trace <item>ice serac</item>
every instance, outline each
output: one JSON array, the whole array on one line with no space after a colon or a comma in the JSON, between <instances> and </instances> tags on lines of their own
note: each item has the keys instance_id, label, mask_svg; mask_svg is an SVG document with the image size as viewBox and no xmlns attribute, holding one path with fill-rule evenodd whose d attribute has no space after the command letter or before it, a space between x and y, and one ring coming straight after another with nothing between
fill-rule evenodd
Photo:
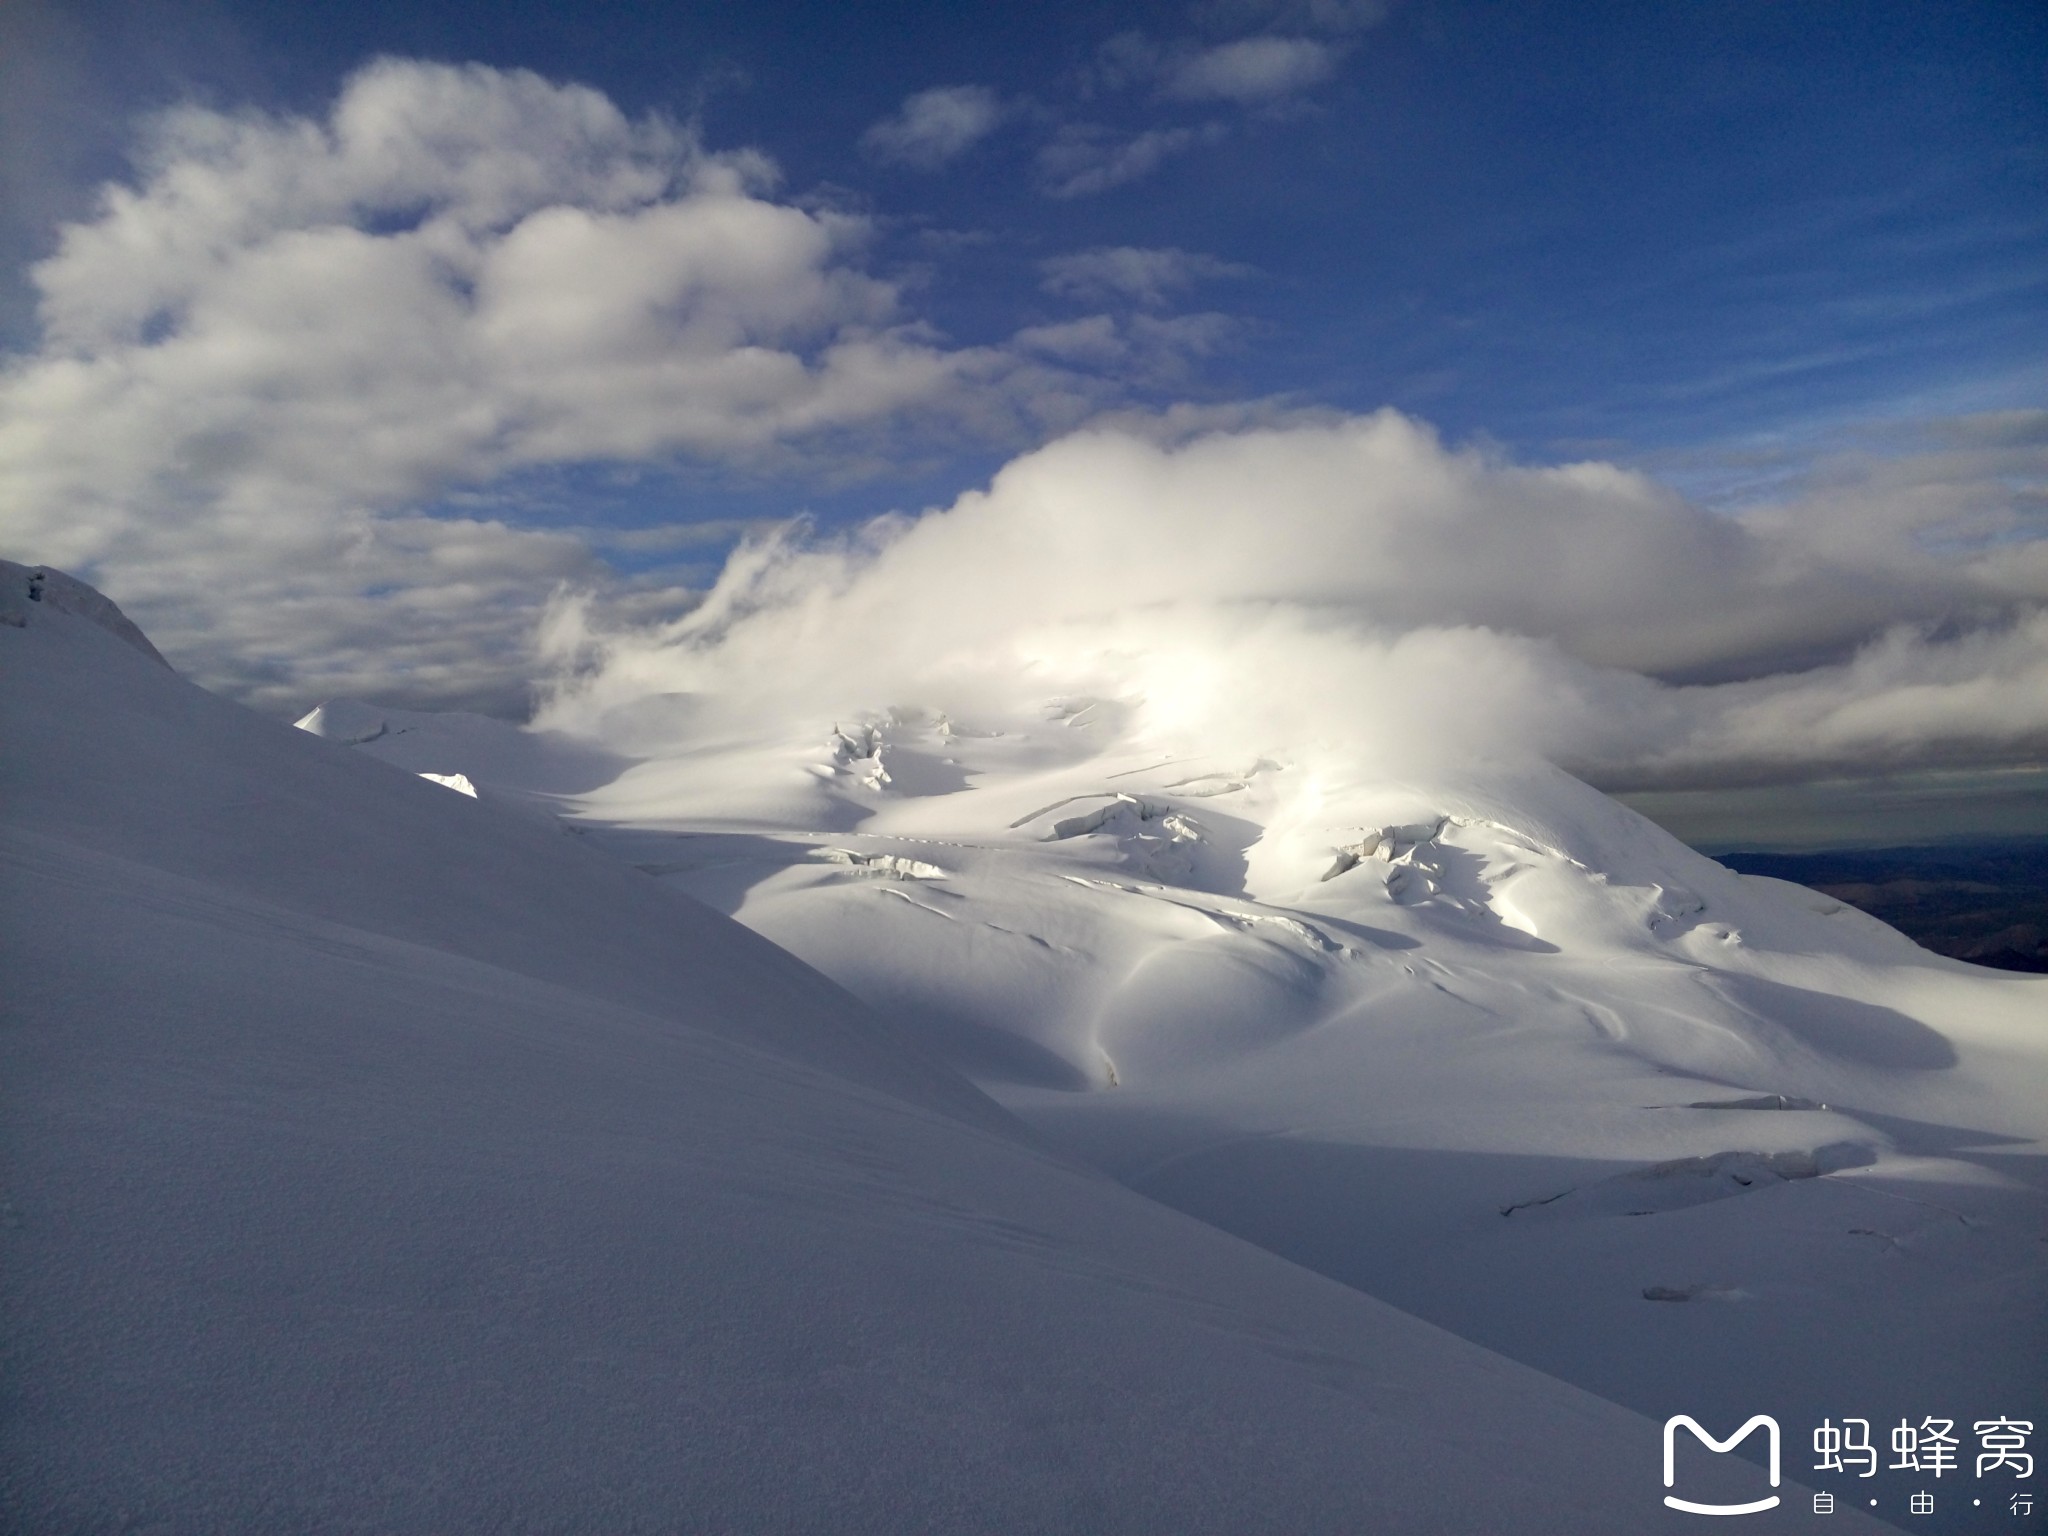
<instances>
[{"instance_id":1,"label":"ice serac","mask_svg":"<svg viewBox=\"0 0 2048 1536\"><path fill-rule=\"evenodd\" d=\"M88 613L45 602L0 630L1 1123L7 1183L0 1279L9 1360L0 1384L0 1526L16 1531L937 1531L1638 1532L1665 1528L1657 1425L1146 1200L1048 1146L857 1000L772 945L576 837L446 790L372 756L396 731L348 748L256 718L183 682ZM803 874L922 922L896 881L848 878L854 866L803 860ZM1686 1473L1701 1497L1744 1498L1760 1474L1717 1457ZM926 848L912 877L935 892L958 881L954 858Z\"/></svg>"}]
</instances>

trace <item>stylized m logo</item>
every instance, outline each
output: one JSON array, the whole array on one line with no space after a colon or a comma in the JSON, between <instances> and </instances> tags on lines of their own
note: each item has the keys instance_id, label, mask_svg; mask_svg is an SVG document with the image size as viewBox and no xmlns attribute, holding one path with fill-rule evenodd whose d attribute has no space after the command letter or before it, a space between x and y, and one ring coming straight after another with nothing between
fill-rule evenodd
<instances>
[{"instance_id":1,"label":"stylized m logo","mask_svg":"<svg viewBox=\"0 0 2048 1536\"><path fill-rule=\"evenodd\" d=\"M1758 1414L1746 1422L1725 1441L1716 1440L1690 1416L1681 1414L1666 1420L1663 1432L1663 1480L1667 1489L1675 1485L1675 1435L1680 1426L1685 1427L1712 1452L1725 1454L1761 1426L1767 1430L1769 1447L1769 1484L1774 1488L1780 1485L1780 1429L1776 1421L1768 1415ZM1663 1499L1667 1506L1683 1511L1708 1515L1740 1515L1768 1510L1780 1504L1779 1497L1774 1494L1759 1501L1737 1505L1713 1505L1697 1503L1668 1495Z\"/></svg>"}]
</instances>

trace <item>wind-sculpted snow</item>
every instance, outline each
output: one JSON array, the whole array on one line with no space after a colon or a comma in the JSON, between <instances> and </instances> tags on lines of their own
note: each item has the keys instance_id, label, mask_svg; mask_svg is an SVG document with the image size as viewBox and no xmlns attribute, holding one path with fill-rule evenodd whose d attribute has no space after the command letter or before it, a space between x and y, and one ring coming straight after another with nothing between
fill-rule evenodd
<instances>
[{"instance_id":1,"label":"wind-sculpted snow","mask_svg":"<svg viewBox=\"0 0 2048 1536\"><path fill-rule=\"evenodd\" d=\"M1658 1501L1658 1425L1140 1197L1047 1145L918 1046L960 1039L964 1021L883 1015L672 887L767 870L803 912L855 914L897 945L920 925L952 937L921 952L1024 978L1030 963L1100 965L1093 913L1046 891L1135 908L1101 930L1133 959L1199 933L1226 966L1264 955L1276 985L1314 992L1319 968L1380 952L1355 924L1291 918L1247 898L1118 878L1114 840L1016 841L1059 867L1007 869L1007 844L895 832L860 837L611 831L588 814L603 796L535 789L604 759L545 737L514 745L473 720L389 717L345 746L271 724L183 683L92 616L40 604L0 633L1 1088L7 1181L0 1279L9 1355L0 1400L0 1525L11 1531L318 1532L1042 1531L1576 1533L1675 1529ZM658 879L593 850L604 843L682 853ZM1701 1495L1737 1497L1756 1469L1704 1465ZM824 765L810 730L773 761L799 775ZM546 800L581 814L559 829L530 813ZM477 779L474 801L417 774ZM856 779L828 792L888 798Z\"/></svg>"},{"instance_id":2,"label":"wind-sculpted snow","mask_svg":"<svg viewBox=\"0 0 2048 1536\"><path fill-rule=\"evenodd\" d=\"M1769 1153L1732 1151L1668 1161L1544 1198L1522 1202L1502 1209L1503 1216L1520 1216L1525 1221L1593 1216L1645 1216L1766 1189L1788 1180L1809 1179L1850 1168L1868 1166L1876 1160L1868 1148L1855 1143L1836 1143L1810 1151L1793 1150Z\"/></svg>"}]
</instances>

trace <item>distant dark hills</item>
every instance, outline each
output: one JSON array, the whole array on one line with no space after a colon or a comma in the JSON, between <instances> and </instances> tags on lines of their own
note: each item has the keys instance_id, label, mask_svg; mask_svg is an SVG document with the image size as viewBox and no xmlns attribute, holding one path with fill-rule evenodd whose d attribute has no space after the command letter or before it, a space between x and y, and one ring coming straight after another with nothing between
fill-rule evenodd
<instances>
[{"instance_id":1,"label":"distant dark hills","mask_svg":"<svg viewBox=\"0 0 2048 1536\"><path fill-rule=\"evenodd\" d=\"M2048 973L2048 839L2034 838L1962 844L1804 853L1729 853L1715 855L1722 864L1741 872L1793 881L1814 888L1880 918L1934 952L1982 965L2023 972Z\"/></svg>"}]
</instances>

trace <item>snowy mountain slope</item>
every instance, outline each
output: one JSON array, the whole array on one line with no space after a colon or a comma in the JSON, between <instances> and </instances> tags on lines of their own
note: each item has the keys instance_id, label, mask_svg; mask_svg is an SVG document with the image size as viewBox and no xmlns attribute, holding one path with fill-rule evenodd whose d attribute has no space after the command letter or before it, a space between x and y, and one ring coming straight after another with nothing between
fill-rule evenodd
<instances>
[{"instance_id":1,"label":"snowy mountain slope","mask_svg":"<svg viewBox=\"0 0 2048 1536\"><path fill-rule=\"evenodd\" d=\"M92 620L50 606L0 628L0 741L4 744L5 1152L0 1518L10 1529L213 1531L815 1530L1638 1531L1663 1527L1657 1426L1167 1210L1048 1150L845 995L742 930L532 822L238 712L193 690ZM1695 1457L1686 1487L1710 1499L1751 1493L1755 1469Z\"/></svg>"},{"instance_id":2,"label":"snowy mountain slope","mask_svg":"<svg viewBox=\"0 0 2048 1536\"><path fill-rule=\"evenodd\" d=\"M784 1044L813 1059L981 1121L990 1118L985 1100L891 1044L885 1019L841 1016L842 994L691 902L675 900L544 826L381 767L366 783L362 757L309 740L134 660L98 627L39 614L40 621L14 631L7 700L10 750L0 782L14 819L83 846L166 868L310 915L441 948L590 995L664 1014L699 1006L710 1028L744 1027L749 1041ZM702 946L717 946L725 962L708 974L693 959ZM533 902L535 860L548 870L549 903Z\"/></svg>"},{"instance_id":3,"label":"snowy mountain slope","mask_svg":"<svg viewBox=\"0 0 2048 1536\"><path fill-rule=\"evenodd\" d=\"M1524 760L1368 754L1361 766L1322 745L1240 739L1226 752L1159 728L1145 697L1059 697L968 712L938 702L812 718L748 718L715 697L652 701L592 728L637 760L610 783L560 801L593 842L732 913L914 1029L1028 1121L1142 1191L1470 1337L1647 1412L1772 1413L1806 1427L1839 1417L2048 1417L2039 1362L2048 1352L2048 984L1940 960L1873 920L1800 888L1733 875L1562 772ZM487 761L455 750L446 764L489 780Z\"/></svg>"}]
</instances>

